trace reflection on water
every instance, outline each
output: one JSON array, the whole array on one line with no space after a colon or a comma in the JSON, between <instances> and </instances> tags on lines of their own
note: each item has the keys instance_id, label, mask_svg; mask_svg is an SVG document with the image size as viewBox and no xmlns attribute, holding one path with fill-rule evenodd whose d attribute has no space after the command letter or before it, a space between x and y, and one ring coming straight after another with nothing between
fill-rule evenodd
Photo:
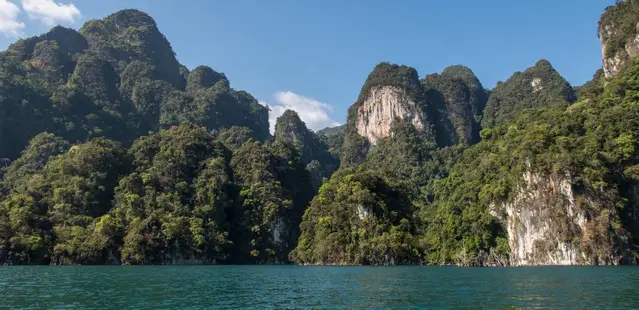
<instances>
[{"instance_id":1,"label":"reflection on water","mask_svg":"<svg viewBox=\"0 0 639 310\"><path fill-rule=\"evenodd\" d=\"M634 292L639 284L639 268L625 267L471 268L441 267L308 267L286 266L180 266L106 267L22 267L0 268L0 308L22 308L39 309L62 308L93 309L234 309L363 308L404 309L409 308L432 309L468 308L477 309L639 309L639 301Z\"/></svg>"}]
</instances>

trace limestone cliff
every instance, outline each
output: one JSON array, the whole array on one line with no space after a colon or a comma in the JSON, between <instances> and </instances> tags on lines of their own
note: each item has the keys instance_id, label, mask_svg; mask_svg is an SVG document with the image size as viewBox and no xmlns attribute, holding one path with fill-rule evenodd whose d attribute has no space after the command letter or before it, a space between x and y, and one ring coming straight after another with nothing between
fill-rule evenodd
<instances>
[{"instance_id":1,"label":"limestone cliff","mask_svg":"<svg viewBox=\"0 0 639 310\"><path fill-rule=\"evenodd\" d=\"M425 108L426 104L416 70L410 67L386 63L379 63L368 77L361 91L357 102L349 108L348 118L344 134L344 141L341 154L341 166L352 166L361 163L365 157L370 147L375 145L379 139L387 137L391 134L391 125L395 119L400 119L411 123L418 129L430 135L430 125Z\"/></svg>"},{"instance_id":2,"label":"limestone cliff","mask_svg":"<svg viewBox=\"0 0 639 310\"><path fill-rule=\"evenodd\" d=\"M628 63L631 58L639 56L639 1L633 0L619 1L616 5L608 7L599 22L599 38L601 42L603 69L606 77L608 78L613 76L620 72Z\"/></svg>"},{"instance_id":3,"label":"limestone cliff","mask_svg":"<svg viewBox=\"0 0 639 310\"><path fill-rule=\"evenodd\" d=\"M480 121L488 94L472 71L467 67L459 65L447 67L441 74L432 74L420 81L415 69L405 66L382 63L377 65L365 82L357 102L350 107L347 124L344 133L344 140L341 152L341 166L351 166L361 163L368 153L369 149L377 145L380 139L392 136L392 124L398 120L414 126L428 141L433 142L442 147L460 144L470 145L479 141Z\"/></svg>"},{"instance_id":4,"label":"limestone cliff","mask_svg":"<svg viewBox=\"0 0 639 310\"><path fill-rule=\"evenodd\" d=\"M542 175L526 171L523 175L523 185L519 187L512 199L506 202L493 203L490 208L492 214L501 219L507 231L510 254L510 264L516 266L547 265L617 265L625 258L620 253L625 241L614 237L614 233L609 230L611 219L617 216L613 201L606 198L606 194L598 195L591 193L579 193L569 176L551 175ZM599 212L593 210L604 210Z\"/></svg>"},{"instance_id":5,"label":"limestone cliff","mask_svg":"<svg viewBox=\"0 0 639 310\"><path fill-rule=\"evenodd\" d=\"M356 126L358 134L367 139L370 144L375 145L378 140L389 136L392 122L397 118L411 122L418 129L423 129L426 122L425 115L416 101L409 97L407 93L398 87L394 86L377 86L371 90L367 98L357 110L357 121Z\"/></svg>"}]
</instances>

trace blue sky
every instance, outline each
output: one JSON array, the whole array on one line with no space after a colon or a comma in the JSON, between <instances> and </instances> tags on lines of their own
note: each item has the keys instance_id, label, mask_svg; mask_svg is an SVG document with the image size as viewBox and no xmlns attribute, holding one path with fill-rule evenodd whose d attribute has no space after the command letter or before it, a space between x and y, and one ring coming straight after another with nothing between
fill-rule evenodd
<instances>
[{"instance_id":1,"label":"blue sky","mask_svg":"<svg viewBox=\"0 0 639 310\"><path fill-rule=\"evenodd\" d=\"M464 64L474 71L486 88L491 88L517 71L523 71L542 58L548 59L558 71L574 85L580 85L589 80L601 64L601 50L597 36L597 22L605 7L613 4L615 0L540 0L532 1L494 0L488 1L466 0L245 0L221 1L217 0L0 0L0 49L4 49L19 37L36 35L46 31L55 23L78 29L88 19L101 18L120 9L135 8L149 13L172 44L179 60L191 69L200 64L207 65L226 74L234 88L244 89L272 107L274 117L288 107L296 109L311 129L345 122L347 108L356 100L362 85L375 64L384 61L413 66L423 76L443 70L447 65Z\"/></svg>"}]
</instances>

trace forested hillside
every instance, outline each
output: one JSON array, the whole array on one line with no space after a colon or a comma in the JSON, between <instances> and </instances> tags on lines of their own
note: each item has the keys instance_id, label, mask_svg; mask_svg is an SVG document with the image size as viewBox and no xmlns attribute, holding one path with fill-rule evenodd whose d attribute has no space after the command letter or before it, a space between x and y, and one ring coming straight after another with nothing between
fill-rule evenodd
<instances>
[{"instance_id":1,"label":"forested hillside","mask_svg":"<svg viewBox=\"0 0 639 310\"><path fill-rule=\"evenodd\" d=\"M639 16L635 1L622 1L606 10L600 23L600 37L604 46L604 67L612 53L606 45L624 50L624 55L614 60L615 67L597 71L591 81L580 87L572 87L545 59L501 82L493 90L485 90L468 67L453 66L438 74L427 75L418 85L416 71L410 67L379 64L365 82L358 100L350 109L341 150L342 165L354 167L337 172L313 200L305 214L298 246L292 255L296 262L304 264L450 264L480 266L526 265L637 264L638 221L635 171L639 162L637 147L639 107L635 93L639 88L639 62L628 60L639 55L634 45Z\"/></svg>"},{"instance_id":2,"label":"forested hillside","mask_svg":"<svg viewBox=\"0 0 639 310\"><path fill-rule=\"evenodd\" d=\"M2 96L0 132L0 157L16 159L30 139L40 132L46 131L75 143L101 136L130 145L137 137L184 122L202 125L213 131L240 125L251 129L255 137L262 140L268 137L268 111L248 93L232 89L226 76L202 65L190 72L177 61L170 44L159 31L154 20L145 13L134 10L124 10L100 20L89 21L78 31L57 26L44 35L18 41L0 54L0 92Z\"/></svg>"},{"instance_id":3,"label":"forested hillside","mask_svg":"<svg viewBox=\"0 0 639 310\"><path fill-rule=\"evenodd\" d=\"M150 16L137 10L122 10L101 20L90 20L78 31L57 26L45 34L13 43L0 57L0 264L245 264L286 263L332 265L454 264L468 266L637 264L639 257L639 195L639 58L636 28L639 18L636 1L622 1L606 9L598 26L603 48L603 65L584 86L573 87L544 59L487 90L470 68L458 64L421 77L415 68L384 62L376 65L365 81L344 125L312 132L295 111L286 111L277 119L274 136L269 135L268 110L247 92L231 88L226 75L203 65L190 70L179 63L169 43Z\"/></svg>"}]
</instances>

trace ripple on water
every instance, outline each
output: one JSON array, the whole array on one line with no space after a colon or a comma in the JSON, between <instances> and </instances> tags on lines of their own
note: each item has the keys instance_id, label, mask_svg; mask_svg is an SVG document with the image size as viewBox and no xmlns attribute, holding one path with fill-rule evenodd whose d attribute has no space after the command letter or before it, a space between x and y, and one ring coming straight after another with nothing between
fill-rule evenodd
<instances>
[{"instance_id":1,"label":"ripple on water","mask_svg":"<svg viewBox=\"0 0 639 310\"><path fill-rule=\"evenodd\" d=\"M610 267L483 268L425 267L309 267L287 266L171 266L120 267L116 266L90 267L44 267L16 267L0 268L0 308L23 309L50 309L54 308L77 309L236 309L362 308L429 309L472 308L495 309L511 308L544 309L639 309L639 303L634 290L639 284L639 269L630 267Z\"/></svg>"}]
</instances>

